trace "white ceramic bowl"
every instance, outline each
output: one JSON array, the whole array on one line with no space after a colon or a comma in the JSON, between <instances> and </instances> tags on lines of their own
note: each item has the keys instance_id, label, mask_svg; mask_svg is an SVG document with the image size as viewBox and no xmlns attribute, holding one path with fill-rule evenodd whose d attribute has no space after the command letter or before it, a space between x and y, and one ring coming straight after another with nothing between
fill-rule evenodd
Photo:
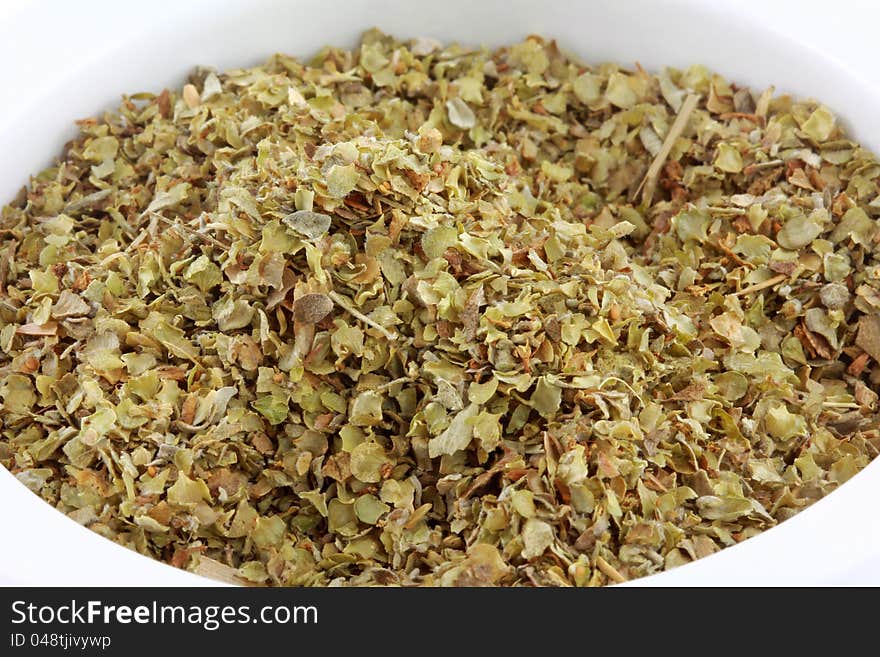
<instances>
[{"instance_id":1,"label":"white ceramic bowl","mask_svg":"<svg viewBox=\"0 0 880 657\"><path fill-rule=\"evenodd\" d=\"M71 121L113 106L121 93L180 85L191 66L204 63L221 69L257 63L276 50L306 56L325 44L353 45L362 31L374 25L401 37L428 36L474 44L502 45L534 33L554 37L588 61L640 62L645 68L702 63L738 82L762 88L774 83L778 90L819 98L840 113L861 141L880 151L880 96L862 77L816 48L784 33L803 22L796 17L828 7L826 3L797 2L763 8L754 2L734 10L734 3L621 1L579 2L572 0L383 0L228 0L134 3L89 0L82 2L4 2L0 7L0 61L5 62L0 100L0 200L7 202L32 173L47 165L74 131ZM832 495L778 527L709 558L638 582L643 585L816 584L880 583L880 459ZM96 535L49 507L0 467L0 584L57 585L205 585L211 582L128 551ZM870 6L850 1L837 3L830 23L837 21L841 49L854 52L842 28L861 19L853 10ZM815 21L800 30L820 34Z\"/></svg>"}]
</instances>

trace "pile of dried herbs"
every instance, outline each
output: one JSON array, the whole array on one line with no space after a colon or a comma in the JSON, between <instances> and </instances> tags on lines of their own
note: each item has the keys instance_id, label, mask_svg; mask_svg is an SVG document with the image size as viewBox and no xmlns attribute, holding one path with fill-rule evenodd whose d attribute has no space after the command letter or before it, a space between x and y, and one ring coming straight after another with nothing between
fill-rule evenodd
<instances>
[{"instance_id":1,"label":"pile of dried herbs","mask_svg":"<svg viewBox=\"0 0 880 657\"><path fill-rule=\"evenodd\" d=\"M538 37L492 53L420 40L401 42L373 31L354 52L327 47L307 65L278 54L262 66L219 74L199 68L181 90L125 97L117 112L84 122L55 165L39 174L0 219L0 460L20 481L76 521L127 547L209 576L268 585L392 584L603 585L663 571L751 537L800 511L863 469L880 449L877 385L880 381L880 163L845 135L827 107L737 87L700 66L652 74L611 65L587 67Z\"/></svg>"}]
</instances>

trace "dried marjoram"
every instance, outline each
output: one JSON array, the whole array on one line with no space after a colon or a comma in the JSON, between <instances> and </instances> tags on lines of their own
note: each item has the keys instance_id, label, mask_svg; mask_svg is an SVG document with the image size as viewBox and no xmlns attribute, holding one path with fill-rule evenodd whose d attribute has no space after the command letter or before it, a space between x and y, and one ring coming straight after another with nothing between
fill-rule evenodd
<instances>
[{"instance_id":1,"label":"dried marjoram","mask_svg":"<svg viewBox=\"0 0 880 657\"><path fill-rule=\"evenodd\" d=\"M782 522L852 477L877 454L880 365L880 164L846 136L827 107L736 86L698 66L652 74L611 65L587 67L538 37L492 52L417 40L404 43L371 31L353 53L328 47L308 64L277 54L263 66L218 74L200 68L181 90L125 97L117 112L84 122L55 165L33 178L29 191L2 211L0 273L1 462L32 490L67 515L111 540L180 567L227 580L272 585L385 584L602 585L658 572L715 552Z\"/></svg>"}]
</instances>

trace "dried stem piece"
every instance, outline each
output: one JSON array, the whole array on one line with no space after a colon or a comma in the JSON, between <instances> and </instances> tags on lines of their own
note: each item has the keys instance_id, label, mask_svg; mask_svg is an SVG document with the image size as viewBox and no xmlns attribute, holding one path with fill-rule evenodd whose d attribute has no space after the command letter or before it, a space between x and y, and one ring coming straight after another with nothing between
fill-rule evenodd
<instances>
[{"instance_id":1,"label":"dried stem piece","mask_svg":"<svg viewBox=\"0 0 880 657\"><path fill-rule=\"evenodd\" d=\"M780 283L789 277L785 274L780 274L778 275L759 283L754 284L732 294L732 296L742 296L768 288Z\"/></svg>"},{"instance_id":2,"label":"dried stem piece","mask_svg":"<svg viewBox=\"0 0 880 657\"><path fill-rule=\"evenodd\" d=\"M596 567L605 575L615 583L623 583L629 580L621 574L621 573L603 558L600 556L596 558Z\"/></svg>"},{"instance_id":3,"label":"dried stem piece","mask_svg":"<svg viewBox=\"0 0 880 657\"><path fill-rule=\"evenodd\" d=\"M696 107L700 96L696 94L689 94L682 103L680 110L674 122L670 128L659 151L652 162L642 182L636 192L636 197L641 191L643 203L647 206L651 204L657 182L657 178L675 142L683 132L691 114Z\"/></svg>"},{"instance_id":4,"label":"dried stem piece","mask_svg":"<svg viewBox=\"0 0 880 657\"><path fill-rule=\"evenodd\" d=\"M330 291L328 295L335 303L359 320L379 331L384 336L389 340L396 341L398 336L390 332L384 327L356 309L346 297L334 291Z\"/></svg>"},{"instance_id":5,"label":"dried stem piece","mask_svg":"<svg viewBox=\"0 0 880 657\"><path fill-rule=\"evenodd\" d=\"M196 230L180 222L169 219L155 212L150 212L151 215L163 223L175 229L181 230L190 236L198 238L220 249L225 250L229 248L227 245L212 237Z\"/></svg>"}]
</instances>

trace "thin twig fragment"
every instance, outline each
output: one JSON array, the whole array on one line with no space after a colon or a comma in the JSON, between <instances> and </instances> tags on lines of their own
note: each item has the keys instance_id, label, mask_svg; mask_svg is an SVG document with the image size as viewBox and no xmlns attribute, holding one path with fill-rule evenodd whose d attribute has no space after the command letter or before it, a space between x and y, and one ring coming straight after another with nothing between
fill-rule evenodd
<instances>
[{"instance_id":1,"label":"thin twig fragment","mask_svg":"<svg viewBox=\"0 0 880 657\"><path fill-rule=\"evenodd\" d=\"M659 174L676 141L686 128L689 117L697 105L700 96L696 94L689 94L682 103L680 110L674 122L670 128L659 151L652 162L642 182L636 192L637 197L641 191L643 203L647 206L651 204Z\"/></svg>"}]
</instances>

